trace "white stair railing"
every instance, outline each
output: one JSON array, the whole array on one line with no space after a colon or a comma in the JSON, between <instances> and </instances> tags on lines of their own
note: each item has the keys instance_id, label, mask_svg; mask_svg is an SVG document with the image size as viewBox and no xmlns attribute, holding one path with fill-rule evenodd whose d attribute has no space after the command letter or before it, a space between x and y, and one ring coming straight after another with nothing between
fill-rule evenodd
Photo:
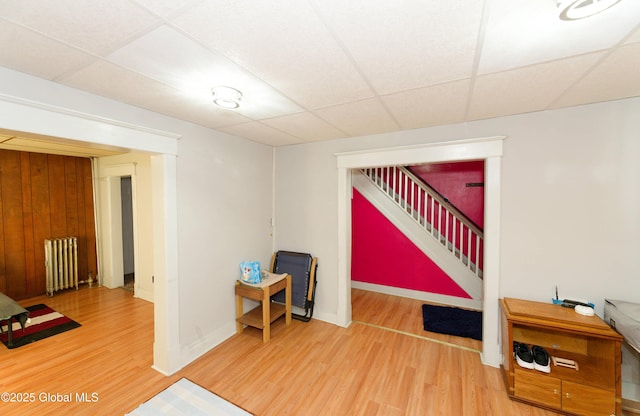
<instances>
[{"instance_id":1,"label":"white stair railing","mask_svg":"<svg viewBox=\"0 0 640 416\"><path fill-rule=\"evenodd\" d=\"M441 244L466 267L481 279L482 277L483 251L483 232L459 211L404 167L388 166L362 169L362 173L374 184L400 207L433 238Z\"/></svg>"}]
</instances>

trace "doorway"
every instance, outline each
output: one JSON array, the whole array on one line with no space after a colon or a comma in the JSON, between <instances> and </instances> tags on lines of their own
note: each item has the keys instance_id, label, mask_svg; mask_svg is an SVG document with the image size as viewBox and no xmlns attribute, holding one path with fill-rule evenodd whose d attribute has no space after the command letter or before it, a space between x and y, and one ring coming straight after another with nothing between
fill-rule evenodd
<instances>
[{"instance_id":1,"label":"doorway","mask_svg":"<svg viewBox=\"0 0 640 416\"><path fill-rule=\"evenodd\" d=\"M4 113L16 115L3 120L2 129L29 132L36 124L40 139L43 134L63 138L92 138L85 141L95 148L102 146L120 146L127 149L151 153L151 176L153 180L150 189L154 201L149 212L152 217L155 231L150 239L154 259L155 293L159 293L154 300L154 325L153 368L167 375L172 374L180 368L181 357L179 339L179 319L173 311L180 302L177 288L179 281L177 239L177 182L176 163L178 151L178 141L181 135L128 123L41 102L12 97L5 99L0 96L0 104ZM110 193L111 185L109 174L93 177L104 191L94 196L98 205L104 208L97 217L96 231L99 237L97 241L99 246L98 275L99 283L111 282L112 277L110 225L111 205ZM97 219L106 217L103 222Z\"/></svg>"},{"instance_id":2,"label":"doorway","mask_svg":"<svg viewBox=\"0 0 640 416\"><path fill-rule=\"evenodd\" d=\"M132 180L131 176L124 176L120 178L121 188L122 231L123 263L123 273L124 283L122 287L126 290L135 293L135 261L134 238L133 200L132 193Z\"/></svg>"},{"instance_id":3,"label":"doorway","mask_svg":"<svg viewBox=\"0 0 640 416\"><path fill-rule=\"evenodd\" d=\"M136 194L137 182L137 170L136 163L123 163L125 164L106 165L101 168L103 185L100 199L104 208L101 217L101 233L105 242L102 251L103 284L110 288L125 288L125 277L130 281L136 278L140 280L138 256L138 237L137 198ZM135 297L139 297L137 290L139 285L134 284L129 286Z\"/></svg>"},{"instance_id":4,"label":"doorway","mask_svg":"<svg viewBox=\"0 0 640 416\"><path fill-rule=\"evenodd\" d=\"M457 307L482 310L482 228L484 224L484 191L482 187L468 187L471 182L484 186L484 161L466 161L411 165L401 169L387 166L354 171L352 206L352 266L351 271L352 287ZM450 244L446 246L436 236L446 235ZM442 216L442 208L451 214ZM374 178L384 178L380 182Z\"/></svg>"},{"instance_id":5,"label":"doorway","mask_svg":"<svg viewBox=\"0 0 640 416\"><path fill-rule=\"evenodd\" d=\"M499 333L499 264L500 230L500 194L501 160L505 136L495 136L482 138L425 144L356 152L337 154L338 182L338 293L337 324L346 327L351 323L352 315L350 274L351 262L350 254L351 244L351 170L365 167L385 165L403 165L438 162L449 162L469 160L485 160L485 227L483 297L483 342L481 358L484 364L499 367L501 360Z\"/></svg>"}]
</instances>

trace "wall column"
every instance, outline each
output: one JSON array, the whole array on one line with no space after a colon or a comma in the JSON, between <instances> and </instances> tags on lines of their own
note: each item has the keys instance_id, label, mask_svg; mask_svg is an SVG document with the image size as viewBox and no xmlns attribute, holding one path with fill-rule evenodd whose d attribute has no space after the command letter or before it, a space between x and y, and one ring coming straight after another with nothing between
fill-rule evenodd
<instances>
[{"instance_id":1,"label":"wall column","mask_svg":"<svg viewBox=\"0 0 640 416\"><path fill-rule=\"evenodd\" d=\"M151 156L153 216L154 235L153 240L154 280L154 368L166 375L172 374L181 369L179 327L179 309L178 252L176 172L176 156L170 155Z\"/></svg>"}]
</instances>

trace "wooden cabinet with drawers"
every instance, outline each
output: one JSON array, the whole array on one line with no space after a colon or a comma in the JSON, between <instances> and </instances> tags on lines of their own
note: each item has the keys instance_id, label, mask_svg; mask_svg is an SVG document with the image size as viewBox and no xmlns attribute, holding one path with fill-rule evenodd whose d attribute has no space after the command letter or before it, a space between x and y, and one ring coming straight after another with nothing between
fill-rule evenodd
<instances>
[{"instance_id":1,"label":"wooden cabinet with drawers","mask_svg":"<svg viewBox=\"0 0 640 416\"><path fill-rule=\"evenodd\" d=\"M503 362L502 367L508 394L513 399L568 414L585 415L621 415L621 347L622 337L597 316L589 317L577 314L574 310L557 305L510 298L501 299L501 321ZM543 347L551 356L572 360L577 364L577 369L557 366L552 363L550 373L519 367L513 354L513 341Z\"/></svg>"}]
</instances>

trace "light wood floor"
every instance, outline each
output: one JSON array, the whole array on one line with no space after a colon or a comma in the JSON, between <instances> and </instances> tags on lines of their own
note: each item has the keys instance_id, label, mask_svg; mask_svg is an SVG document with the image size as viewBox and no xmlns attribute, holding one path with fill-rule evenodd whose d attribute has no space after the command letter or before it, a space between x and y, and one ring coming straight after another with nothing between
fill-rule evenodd
<instances>
[{"instance_id":1,"label":"light wood floor","mask_svg":"<svg viewBox=\"0 0 640 416\"><path fill-rule=\"evenodd\" d=\"M482 348L482 341L429 332L425 332L423 327L422 308L423 301L362 290L352 289L352 320L357 323L362 323L399 331L437 341L446 344L450 344L480 352Z\"/></svg>"},{"instance_id":2,"label":"light wood floor","mask_svg":"<svg viewBox=\"0 0 640 416\"><path fill-rule=\"evenodd\" d=\"M556 414L508 400L499 370L480 364L478 341L441 337L434 342L421 337L434 335L421 331L421 303L353 290L353 324L345 329L314 319L308 323L296 321L286 328L282 319L273 324L271 343L263 344L260 331L249 328L240 335L235 335L171 377L165 377L152 369L153 307L148 302L132 298L131 293L121 289L87 288L21 302L25 306L42 302L81 323L83 327L13 350L0 346L0 392L36 393L35 403L0 403L0 415L121 415L130 411L183 376L257 415L524 415L539 416ZM95 403L82 403L75 400L76 393L98 394ZM72 396L72 403L43 402L41 398L55 398L56 394Z\"/></svg>"}]
</instances>

